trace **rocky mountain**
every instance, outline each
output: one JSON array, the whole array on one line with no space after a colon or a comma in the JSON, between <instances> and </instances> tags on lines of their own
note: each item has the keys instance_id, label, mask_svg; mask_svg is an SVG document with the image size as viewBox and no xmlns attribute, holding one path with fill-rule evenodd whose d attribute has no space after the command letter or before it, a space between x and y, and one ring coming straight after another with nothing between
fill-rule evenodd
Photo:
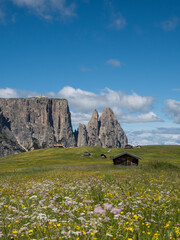
<instances>
[{"instance_id":1,"label":"rocky mountain","mask_svg":"<svg viewBox=\"0 0 180 240\"><path fill-rule=\"evenodd\" d=\"M22 152L36 149L53 147L53 145L59 143L66 147L83 146L99 146L111 148L124 147L127 143L127 138L116 117L111 109L109 108L104 109L100 118L96 109L94 111L86 129L86 125L80 124L77 131L73 132L71 121L71 115L69 109L67 100L63 99L55 99L44 97L34 97L32 98L0 99L0 157Z\"/></svg>"},{"instance_id":2,"label":"rocky mountain","mask_svg":"<svg viewBox=\"0 0 180 240\"><path fill-rule=\"evenodd\" d=\"M1 125L1 134L0 141L6 139L6 143L8 144L10 149L12 148L10 140L12 140L18 148L18 151L27 151L39 148L45 148L52 147L56 143L60 143L67 147L76 146L75 138L73 132L71 122L71 117L69 109L67 100L63 99L52 99L42 97L44 98L8 99L0 99L0 106L1 122L6 122ZM0 144L0 156L6 155L3 149L2 144Z\"/></svg>"},{"instance_id":3,"label":"rocky mountain","mask_svg":"<svg viewBox=\"0 0 180 240\"><path fill-rule=\"evenodd\" d=\"M127 137L125 133L121 127L114 113L113 112L110 108L105 108L107 109L104 109L100 118L98 113L97 110L94 110L91 118L87 126L87 138L84 138L83 146L101 146L105 148L115 148L124 147L127 143L128 142ZM80 128L79 127L77 139L78 139L78 146L82 146L83 145L79 145L79 138L82 139L82 129ZM86 132L86 129L84 125L83 127L83 132Z\"/></svg>"},{"instance_id":4,"label":"rocky mountain","mask_svg":"<svg viewBox=\"0 0 180 240\"><path fill-rule=\"evenodd\" d=\"M101 146L105 148L113 147L114 148L124 147L127 143L127 138L116 117L112 110L109 108L105 108L107 109L104 109L100 118L100 123L99 138L101 142Z\"/></svg>"},{"instance_id":5,"label":"rocky mountain","mask_svg":"<svg viewBox=\"0 0 180 240\"><path fill-rule=\"evenodd\" d=\"M100 140L99 137L100 122L99 121L99 115L96 109L93 112L92 116L88 124L87 128L88 140L87 138L88 144L87 142L88 146L101 146Z\"/></svg>"},{"instance_id":6,"label":"rocky mountain","mask_svg":"<svg viewBox=\"0 0 180 240\"><path fill-rule=\"evenodd\" d=\"M82 146L86 146L88 145L87 142L87 133L86 126L82 124L79 124L78 131L77 141L77 145L78 147Z\"/></svg>"}]
</instances>

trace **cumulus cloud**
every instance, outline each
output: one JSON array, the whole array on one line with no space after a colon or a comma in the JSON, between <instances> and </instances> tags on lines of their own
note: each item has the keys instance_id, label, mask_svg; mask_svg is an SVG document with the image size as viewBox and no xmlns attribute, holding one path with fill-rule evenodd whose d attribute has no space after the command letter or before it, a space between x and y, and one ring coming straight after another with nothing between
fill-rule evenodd
<instances>
[{"instance_id":1,"label":"cumulus cloud","mask_svg":"<svg viewBox=\"0 0 180 240\"><path fill-rule=\"evenodd\" d=\"M179 18L175 16L170 19L166 20L162 22L161 21L160 27L165 31L171 31L177 28L179 24Z\"/></svg>"},{"instance_id":2,"label":"cumulus cloud","mask_svg":"<svg viewBox=\"0 0 180 240\"><path fill-rule=\"evenodd\" d=\"M19 96L16 90L10 88L6 88L4 89L0 89L0 97L3 98L15 98L19 97Z\"/></svg>"},{"instance_id":3,"label":"cumulus cloud","mask_svg":"<svg viewBox=\"0 0 180 240\"><path fill-rule=\"evenodd\" d=\"M115 107L115 106L119 108L121 107L132 113L139 112L143 113L144 112L148 112L148 110L152 107L154 100L153 98L148 96L144 97L140 96L133 92L131 95L127 95L121 91L115 91L108 88L98 94L97 94L79 89L77 89L67 86L60 90L56 95L56 97L65 98L67 98L69 102L72 109L77 112L83 112L87 113L91 111L96 108L101 109L108 106L111 107Z\"/></svg>"},{"instance_id":4,"label":"cumulus cloud","mask_svg":"<svg viewBox=\"0 0 180 240\"><path fill-rule=\"evenodd\" d=\"M75 6L76 7L74 3L69 4L68 5L67 0L11 0L14 4L20 7L25 7L29 9L35 13L35 14L39 15L44 18L49 19L51 19L53 13L57 13L62 17L69 17L76 16L75 10Z\"/></svg>"},{"instance_id":5,"label":"cumulus cloud","mask_svg":"<svg viewBox=\"0 0 180 240\"><path fill-rule=\"evenodd\" d=\"M180 101L178 101L171 99L167 99L165 103L167 107L166 107L165 111L169 113L173 119L175 123L180 124Z\"/></svg>"},{"instance_id":6,"label":"cumulus cloud","mask_svg":"<svg viewBox=\"0 0 180 240\"><path fill-rule=\"evenodd\" d=\"M84 113L78 112L80 113L71 112L71 117L72 123L73 125L78 126L79 124L79 123L87 125L91 118L92 114L90 113Z\"/></svg>"},{"instance_id":7,"label":"cumulus cloud","mask_svg":"<svg viewBox=\"0 0 180 240\"><path fill-rule=\"evenodd\" d=\"M142 114L135 116L128 115L125 113L120 109L117 109L116 107L111 109L113 110L113 111L120 122L121 123L137 123L154 122L162 122L163 120L158 116L155 113L151 112L146 114ZM72 120L72 124L76 126L78 126L79 123L87 125L92 115L92 111L91 113L75 112L71 112ZM101 114L101 112L99 112L99 117Z\"/></svg>"},{"instance_id":8,"label":"cumulus cloud","mask_svg":"<svg viewBox=\"0 0 180 240\"><path fill-rule=\"evenodd\" d=\"M94 109L98 109L98 110L101 115L102 110L107 107L111 107L116 115L120 122L128 123L147 122L157 122L162 121L161 118L154 113L149 111L153 104L154 99L151 97L144 97L140 96L135 93L128 95L120 91L115 91L108 88L98 94L89 91L85 91L81 89L77 89L67 86L63 88L57 93L51 92L44 94L49 97L56 98L64 98L68 100L72 114L72 121L73 125L77 125L80 123L87 124L91 117L91 115ZM9 88L4 89L0 89L0 97L5 98L29 97L33 97L39 95L39 93L22 90L17 90ZM135 116L131 114L136 114Z\"/></svg>"},{"instance_id":9,"label":"cumulus cloud","mask_svg":"<svg viewBox=\"0 0 180 240\"><path fill-rule=\"evenodd\" d=\"M142 114L135 116L128 115L130 116L125 115L121 117L120 118L121 121L125 123L133 123L131 122L135 123L138 122L136 123L141 122L162 122L163 120L157 115L153 112L147 112L149 113Z\"/></svg>"},{"instance_id":10,"label":"cumulus cloud","mask_svg":"<svg viewBox=\"0 0 180 240\"><path fill-rule=\"evenodd\" d=\"M180 145L180 128L156 128L158 129L147 130L143 129L138 131L127 132L128 139L130 144L137 145L164 145L162 144L171 145Z\"/></svg>"},{"instance_id":11,"label":"cumulus cloud","mask_svg":"<svg viewBox=\"0 0 180 240\"><path fill-rule=\"evenodd\" d=\"M120 67L122 64L119 60L115 59L108 59L110 60L106 61L106 64L116 67Z\"/></svg>"},{"instance_id":12,"label":"cumulus cloud","mask_svg":"<svg viewBox=\"0 0 180 240\"><path fill-rule=\"evenodd\" d=\"M18 90L10 88L3 88L5 89L0 89L0 98L20 98L33 97L38 95L38 93L34 92L32 92L24 90Z\"/></svg>"}]
</instances>

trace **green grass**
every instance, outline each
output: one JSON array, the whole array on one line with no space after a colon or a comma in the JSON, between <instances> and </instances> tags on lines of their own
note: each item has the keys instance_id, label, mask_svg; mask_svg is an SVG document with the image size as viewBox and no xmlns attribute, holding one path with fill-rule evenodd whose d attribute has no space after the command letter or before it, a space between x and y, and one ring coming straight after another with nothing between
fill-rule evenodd
<instances>
[{"instance_id":1,"label":"green grass","mask_svg":"<svg viewBox=\"0 0 180 240\"><path fill-rule=\"evenodd\" d=\"M55 148L48 149L44 149L36 150L29 152L6 157L0 159L0 169L3 170L24 169L26 168L55 167L74 165L78 165L82 166L87 165L102 165L102 167L112 165L112 161L110 159L111 156L114 156L123 152L127 150L123 149L112 149L108 153L108 149L104 149L99 147L76 147L78 148L53 149ZM129 149L127 151L138 156L142 158L140 161L140 165L157 161L160 162L170 162L171 164L180 165L180 146L144 146L138 150L137 148ZM107 159L101 159L100 156L103 152L107 155ZM83 153L87 151L90 152L92 156L84 156Z\"/></svg>"},{"instance_id":2,"label":"green grass","mask_svg":"<svg viewBox=\"0 0 180 240\"><path fill-rule=\"evenodd\" d=\"M18 240L20 239L25 240L35 239L40 240L50 239L95 240L116 240L120 239L125 240L179 240L180 236L180 146L144 146L139 149L134 148L127 151L142 158L138 167L114 166L110 157L121 153L127 150L121 149L105 149L98 147L87 147L60 149L43 149L2 158L0 160L0 239L5 240L11 239ZM107 159L101 159L100 156L103 152L107 155ZM87 151L92 155L85 157L83 153Z\"/></svg>"}]
</instances>

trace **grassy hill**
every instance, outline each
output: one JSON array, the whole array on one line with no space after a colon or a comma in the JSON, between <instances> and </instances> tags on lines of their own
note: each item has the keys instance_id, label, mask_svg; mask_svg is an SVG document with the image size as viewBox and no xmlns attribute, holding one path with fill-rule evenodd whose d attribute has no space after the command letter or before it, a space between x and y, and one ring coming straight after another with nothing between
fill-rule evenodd
<instances>
[{"instance_id":1,"label":"grassy hill","mask_svg":"<svg viewBox=\"0 0 180 240\"><path fill-rule=\"evenodd\" d=\"M0 239L4 240L11 239L17 240L21 239L26 240L32 239L43 240L47 239L98 240L116 240L120 239L125 240L175 240L180 239L180 146L144 146L140 149L134 148L127 151L142 158L138 167L114 166L110 157L121 153L125 151L124 149L105 149L98 147L85 147L61 149L43 149L2 158L0 160ZM107 159L101 159L100 156L103 152L107 155ZM92 155L85 157L83 153L87 151Z\"/></svg>"},{"instance_id":2,"label":"grassy hill","mask_svg":"<svg viewBox=\"0 0 180 240\"><path fill-rule=\"evenodd\" d=\"M92 165L96 165L101 167L112 166L112 160L109 158L125 151L125 149L106 149L99 147L78 147L74 148L55 149L55 148L35 150L33 151L19 154L2 158L0 158L0 170L2 171L18 169L41 167L58 167L75 165L79 166ZM156 145L152 146L144 146L139 149L135 148L127 150L127 151L142 158L140 162L140 166L147 163L156 162L166 162L177 165L180 165L180 146L175 146ZM102 153L106 154L107 158L102 160L100 156ZM90 152L92 156L84 156L83 153L86 152Z\"/></svg>"}]
</instances>

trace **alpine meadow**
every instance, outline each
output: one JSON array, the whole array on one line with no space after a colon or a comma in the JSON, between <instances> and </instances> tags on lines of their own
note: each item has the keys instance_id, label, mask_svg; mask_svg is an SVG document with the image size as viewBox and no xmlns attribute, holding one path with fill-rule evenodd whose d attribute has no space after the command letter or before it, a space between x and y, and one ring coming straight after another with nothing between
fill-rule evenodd
<instances>
[{"instance_id":1,"label":"alpine meadow","mask_svg":"<svg viewBox=\"0 0 180 240\"><path fill-rule=\"evenodd\" d=\"M180 156L180 146L144 146L139 149L134 148L127 151L143 158L137 167L114 166L110 157L124 151L123 149L104 149L100 147L84 147L60 149L41 149L6 157L0 159L0 206L1 216L0 223L1 227L0 238L5 240L10 239L35 239L39 240L46 239L63 239L82 240L86 239L93 240L99 239L146 240L167 240L171 239L175 240L180 239ZM106 154L107 158L103 160L99 155ZM91 156L83 156L86 151L90 152Z\"/></svg>"},{"instance_id":2,"label":"alpine meadow","mask_svg":"<svg viewBox=\"0 0 180 240\"><path fill-rule=\"evenodd\" d=\"M0 240L180 240L180 0L4 0L0 0Z\"/></svg>"}]
</instances>

